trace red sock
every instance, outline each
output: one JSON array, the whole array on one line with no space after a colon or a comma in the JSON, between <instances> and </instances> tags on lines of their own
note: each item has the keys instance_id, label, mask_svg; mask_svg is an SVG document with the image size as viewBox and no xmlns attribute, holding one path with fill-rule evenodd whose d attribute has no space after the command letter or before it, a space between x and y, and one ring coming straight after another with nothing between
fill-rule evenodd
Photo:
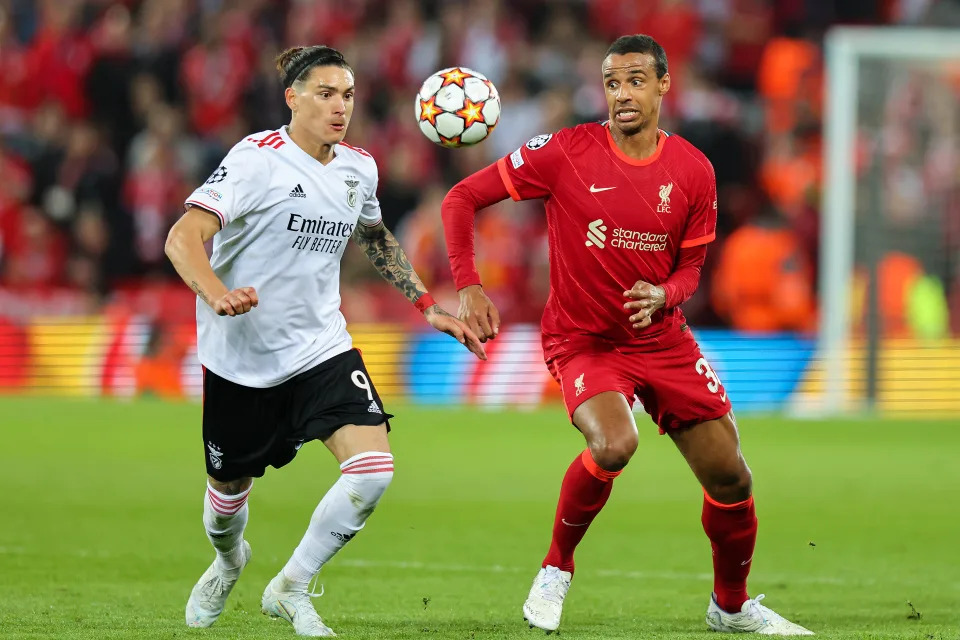
<instances>
[{"instance_id":1,"label":"red sock","mask_svg":"<svg viewBox=\"0 0 960 640\"><path fill-rule=\"evenodd\" d=\"M743 603L748 599L746 584L752 561L757 534L757 521L753 497L735 504L725 505L716 502L704 492L702 519L703 528L711 542L713 554L714 576L714 591L717 603L721 609L731 613L739 612Z\"/></svg>"},{"instance_id":2,"label":"red sock","mask_svg":"<svg viewBox=\"0 0 960 640\"><path fill-rule=\"evenodd\" d=\"M574 551L584 536L590 524L605 504L611 492L613 479L621 473L606 471L598 466L587 449L572 462L563 479L555 520L551 545L542 566L553 565L564 571L574 572Z\"/></svg>"}]
</instances>

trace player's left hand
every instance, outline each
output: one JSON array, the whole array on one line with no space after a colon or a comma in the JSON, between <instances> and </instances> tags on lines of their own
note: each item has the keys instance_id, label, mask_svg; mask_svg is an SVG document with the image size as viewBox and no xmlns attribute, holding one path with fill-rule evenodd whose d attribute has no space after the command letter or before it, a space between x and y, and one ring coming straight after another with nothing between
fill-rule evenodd
<instances>
[{"instance_id":1,"label":"player's left hand","mask_svg":"<svg viewBox=\"0 0 960 640\"><path fill-rule=\"evenodd\" d=\"M476 334L465 324L435 304L424 311L424 316L428 323L434 328L453 337L481 360L487 360L484 348Z\"/></svg>"},{"instance_id":2,"label":"player's left hand","mask_svg":"<svg viewBox=\"0 0 960 640\"><path fill-rule=\"evenodd\" d=\"M660 286L656 286L640 280L629 290L624 292L623 296L631 300L624 304L624 309L634 312L629 319L635 329L642 329L652 324L652 313L665 306L665 290Z\"/></svg>"}]
</instances>

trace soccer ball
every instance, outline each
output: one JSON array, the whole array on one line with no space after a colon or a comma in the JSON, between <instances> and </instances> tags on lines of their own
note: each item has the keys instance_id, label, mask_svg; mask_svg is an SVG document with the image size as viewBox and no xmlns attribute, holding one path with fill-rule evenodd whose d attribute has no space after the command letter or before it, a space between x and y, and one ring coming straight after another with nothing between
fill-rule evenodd
<instances>
[{"instance_id":1,"label":"soccer ball","mask_svg":"<svg viewBox=\"0 0 960 640\"><path fill-rule=\"evenodd\" d=\"M464 67L454 67L438 71L428 77L421 87L415 101L416 114L419 127L423 134L434 143L453 148L477 144L486 138L499 121L501 110L499 94L493 83L480 73Z\"/></svg>"}]
</instances>

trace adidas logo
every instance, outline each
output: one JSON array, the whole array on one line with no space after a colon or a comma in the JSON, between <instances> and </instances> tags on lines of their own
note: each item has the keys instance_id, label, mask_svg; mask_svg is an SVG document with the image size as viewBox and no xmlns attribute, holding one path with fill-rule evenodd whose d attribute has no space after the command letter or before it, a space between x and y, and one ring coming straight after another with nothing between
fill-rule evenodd
<instances>
[{"instance_id":1,"label":"adidas logo","mask_svg":"<svg viewBox=\"0 0 960 640\"><path fill-rule=\"evenodd\" d=\"M297 184L295 188L288 194L291 197L306 198L306 194L300 184Z\"/></svg>"},{"instance_id":2,"label":"adidas logo","mask_svg":"<svg viewBox=\"0 0 960 640\"><path fill-rule=\"evenodd\" d=\"M371 402L368 408L368 412L373 413L382 414L383 412L382 411L377 404L376 401L371 401Z\"/></svg>"},{"instance_id":3,"label":"adidas logo","mask_svg":"<svg viewBox=\"0 0 960 640\"><path fill-rule=\"evenodd\" d=\"M331 535L336 538L342 542L347 542L351 540L356 534L343 534L339 532L331 531Z\"/></svg>"}]
</instances>

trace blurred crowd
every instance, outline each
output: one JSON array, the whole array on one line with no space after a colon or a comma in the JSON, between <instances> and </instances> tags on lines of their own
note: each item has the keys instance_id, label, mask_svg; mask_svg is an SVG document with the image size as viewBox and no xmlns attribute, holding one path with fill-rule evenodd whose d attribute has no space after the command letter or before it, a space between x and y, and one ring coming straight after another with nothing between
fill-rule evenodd
<instances>
[{"instance_id":1,"label":"blurred crowd","mask_svg":"<svg viewBox=\"0 0 960 640\"><path fill-rule=\"evenodd\" d=\"M273 59L287 45L324 43L341 49L356 72L358 105L346 141L369 150L379 162L382 211L429 287L448 300L453 296L438 207L447 189L463 176L507 154L532 135L603 117L606 109L598 68L608 43L624 33L650 33L667 50L673 86L665 101L662 127L681 134L705 152L715 166L719 191L719 226L699 292L684 308L693 322L752 330L812 330L815 322L824 76L822 41L826 29L833 24L960 24L956 3L937 0L209 0L0 0L0 287L10 301L69 293L70 309L90 311L163 287L190 314L189 293L164 258L163 241L187 194L210 173L230 147L250 132L276 128L289 120ZM955 256L960 245L956 117L958 85L931 100L919 84L905 79L900 101L885 106L883 117L897 126L887 156L910 160L884 181L901 220L915 225L933 198L945 212L932 237ZM508 202L488 209L478 220L479 266L489 292L512 321L538 321L547 292L547 246L541 204ZM503 101L503 118L489 140L471 149L447 150L428 143L415 126L413 98L422 80L436 69L457 64L480 70L496 83ZM389 293L358 251L345 257L344 307L350 321L390 319L401 299ZM960 319L960 276L957 259L934 265L924 259L930 247L904 246L922 276L933 275Z\"/></svg>"}]
</instances>

